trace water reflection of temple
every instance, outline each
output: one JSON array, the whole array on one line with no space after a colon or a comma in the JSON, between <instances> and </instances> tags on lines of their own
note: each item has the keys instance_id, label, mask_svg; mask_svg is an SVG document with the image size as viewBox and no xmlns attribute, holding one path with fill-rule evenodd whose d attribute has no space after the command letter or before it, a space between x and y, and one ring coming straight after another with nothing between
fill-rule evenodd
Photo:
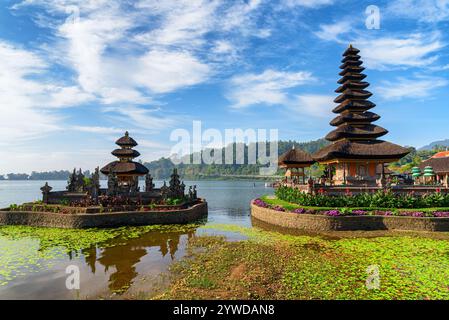
<instances>
[{"instance_id":1,"label":"water reflection of temple","mask_svg":"<svg viewBox=\"0 0 449 320\"><path fill-rule=\"evenodd\" d=\"M138 274L136 268L137 264L142 261L142 258L154 251L155 248L159 248L160 254L163 258L170 254L170 261L174 260L176 252L184 249L179 246L183 236L190 240L196 230L193 229L189 231L173 232L164 232L156 231L147 233L138 238L125 240L119 239L115 239L108 242L97 249L95 246L83 251L86 263L94 274L97 272L96 263L103 265L105 272L111 272L109 279L109 291L116 292L126 291ZM115 271L110 270L115 269Z\"/></svg>"}]
</instances>

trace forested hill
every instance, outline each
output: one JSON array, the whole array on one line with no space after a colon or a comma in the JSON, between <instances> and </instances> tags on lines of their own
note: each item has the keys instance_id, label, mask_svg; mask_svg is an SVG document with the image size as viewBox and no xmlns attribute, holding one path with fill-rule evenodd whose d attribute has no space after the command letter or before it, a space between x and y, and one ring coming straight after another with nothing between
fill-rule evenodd
<instances>
[{"instance_id":1,"label":"forested hill","mask_svg":"<svg viewBox=\"0 0 449 320\"><path fill-rule=\"evenodd\" d=\"M259 175L260 164L248 164L247 157L248 146L245 144L245 164L181 164L175 166L171 160L167 158L164 158L144 164L149 170L151 174L157 179L165 179L169 177L174 167L178 167L178 173L186 179L217 178L229 178L243 176L254 176ZM311 153L315 152L330 143L323 139L313 141L300 143L295 141L278 141L278 154L280 155L292 148L293 145L298 148ZM223 163L224 163L225 148L223 148L222 153ZM235 152L236 145L235 143L232 148ZM192 160L192 155L189 156Z\"/></svg>"}]
</instances>

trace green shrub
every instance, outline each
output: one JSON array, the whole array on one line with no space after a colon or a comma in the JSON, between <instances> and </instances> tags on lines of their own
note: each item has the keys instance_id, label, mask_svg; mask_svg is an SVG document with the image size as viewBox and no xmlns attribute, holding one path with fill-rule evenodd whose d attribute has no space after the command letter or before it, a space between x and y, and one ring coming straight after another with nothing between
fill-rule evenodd
<instances>
[{"instance_id":1,"label":"green shrub","mask_svg":"<svg viewBox=\"0 0 449 320\"><path fill-rule=\"evenodd\" d=\"M385 191L381 190L373 193L362 193L354 195L348 193L344 195L331 196L321 192L314 194L310 194L300 191L299 189L282 186L276 190L275 194L279 199L305 206L330 207L339 207L343 208L347 207L384 208L420 208L443 207L449 207L449 194L444 194L440 192L427 193L419 197L413 193L399 194L395 194L390 190Z\"/></svg>"}]
</instances>

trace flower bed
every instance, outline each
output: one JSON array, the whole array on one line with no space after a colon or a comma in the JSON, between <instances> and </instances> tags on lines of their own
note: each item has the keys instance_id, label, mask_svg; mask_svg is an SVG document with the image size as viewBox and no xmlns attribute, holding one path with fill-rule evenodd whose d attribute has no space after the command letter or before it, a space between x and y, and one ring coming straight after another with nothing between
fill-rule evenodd
<instances>
[{"instance_id":1,"label":"flower bed","mask_svg":"<svg viewBox=\"0 0 449 320\"><path fill-rule=\"evenodd\" d=\"M145 205L125 204L121 205L117 204L104 206L100 204L100 205L75 206L71 205L62 205L43 204L39 202L33 203L26 203L22 205L11 204L9 208L9 211L43 212L65 214L85 214L108 213L130 211L150 212L153 211L176 211L181 209L185 209L199 202L197 201L193 202L183 202L179 204L157 204Z\"/></svg>"},{"instance_id":2,"label":"flower bed","mask_svg":"<svg viewBox=\"0 0 449 320\"><path fill-rule=\"evenodd\" d=\"M437 189L436 192L430 192L423 195L416 195L413 191L405 194L396 194L390 190L385 190L368 193L352 194L348 188L345 195L329 195L323 190L319 190L317 194L311 194L303 192L298 189L285 186L280 186L276 191L276 196L282 200L304 206L329 207L369 207L374 208L378 207L387 208L406 208L411 209L422 208L445 207L449 207L449 193L443 193Z\"/></svg>"},{"instance_id":3,"label":"flower bed","mask_svg":"<svg viewBox=\"0 0 449 320\"><path fill-rule=\"evenodd\" d=\"M414 210L406 211L393 209L391 210L382 210L374 208L369 210L365 210L346 208L333 209L329 210L325 210L306 208L297 208L289 210L278 204L274 205L270 204L259 198L253 201L253 204L259 207L264 208L268 208L276 211L283 212L289 212L299 214L309 214L329 216L337 217L340 216L396 216L419 217L426 217L443 218L449 217L449 211L418 211L420 210L412 211Z\"/></svg>"}]
</instances>

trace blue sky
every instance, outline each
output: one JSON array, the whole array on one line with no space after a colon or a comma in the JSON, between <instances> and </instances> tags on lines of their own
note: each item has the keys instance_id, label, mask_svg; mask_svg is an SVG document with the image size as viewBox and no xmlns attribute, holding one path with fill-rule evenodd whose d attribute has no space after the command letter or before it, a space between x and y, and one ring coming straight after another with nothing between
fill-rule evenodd
<instances>
[{"instance_id":1,"label":"blue sky","mask_svg":"<svg viewBox=\"0 0 449 320\"><path fill-rule=\"evenodd\" d=\"M350 42L360 49L376 107L374 111L383 117L377 123L391 131L384 139L400 144L419 147L433 141L449 138L448 121L449 52L448 47L449 1L411 0L376 1L298 0L242 0L238 1L174 0L3 0L0 5L0 148L0 173L71 168L75 166L90 169L110 161L114 142L127 129L140 144L138 148L146 162L169 154L174 142L169 141L170 133L177 128L191 129L193 120L202 120L203 129L252 128L279 129L279 138L306 141L321 138L331 130L328 122L332 118L341 54ZM366 29L366 7L375 4L380 10L380 29Z\"/></svg>"}]
</instances>

